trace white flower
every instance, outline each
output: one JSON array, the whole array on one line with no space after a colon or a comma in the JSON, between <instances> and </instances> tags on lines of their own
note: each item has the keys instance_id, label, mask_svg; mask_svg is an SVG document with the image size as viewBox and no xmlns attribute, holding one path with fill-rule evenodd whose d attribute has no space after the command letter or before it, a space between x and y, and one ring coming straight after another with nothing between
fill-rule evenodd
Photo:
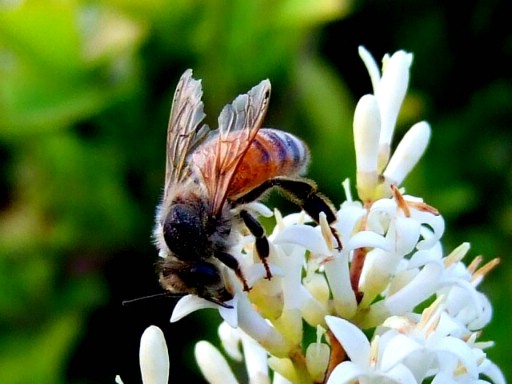
<instances>
[{"instance_id":1,"label":"white flower","mask_svg":"<svg viewBox=\"0 0 512 384\"><path fill-rule=\"evenodd\" d=\"M398 51L391 56L386 55L383 60L383 69L382 76L374 59L362 45L359 49L359 53L370 74L375 97L379 108L381 124L378 153L380 158L379 162L383 167L389 158L389 150L393 135L396 122L401 105L405 97L409 81L409 70L413 59L412 54L402 51Z\"/></svg>"},{"instance_id":2,"label":"white flower","mask_svg":"<svg viewBox=\"0 0 512 384\"><path fill-rule=\"evenodd\" d=\"M267 359L268 357L267 351L259 345L256 341L246 334L239 328L233 328L223 321L219 327L219 337L225 350L230 357L238 361L244 360L248 377L251 383L265 383L269 379ZM240 352L240 347L244 353Z\"/></svg>"},{"instance_id":3,"label":"white flower","mask_svg":"<svg viewBox=\"0 0 512 384\"><path fill-rule=\"evenodd\" d=\"M358 327L344 319L331 316L327 316L326 321L330 329L337 341L341 344L349 359L337 365L330 375L327 384L337 384L358 382L367 384L372 383L417 383L411 371L405 366L398 364L388 369L382 368L382 359L387 356L379 356L382 354L378 337L370 343L366 336ZM388 353L394 353L397 351L385 351Z\"/></svg>"},{"instance_id":4,"label":"white flower","mask_svg":"<svg viewBox=\"0 0 512 384\"><path fill-rule=\"evenodd\" d=\"M263 384L270 383L269 370L267 362L268 355L267 351L246 334L239 328L233 328L223 321L219 328L219 336L223 346L230 357L240 362L244 358L248 378L250 383L259 384ZM205 341L201 341L196 344L195 351L196 359L205 378L211 383L238 383L228 363L219 350L211 344Z\"/></svg>"},{"instance_id":5,"label":"white flower","mask_svg":"<svg viewBox=\"0 0 512 384\"><path fill-rule=\"evenodd\" d=\"M359 53L369 72L372 82L374 94L362 96L356 108L353 125L356 154L357 178L357 187L360 198L365 203L390 195L389 184L399 185L415 165L423 154L430 138L430 126L425 122L417 123L408 131L399 144L390 160L391 143L398 114L406 92L409 80L409 71L412 60L412 55L401 50L390 56L384 56L382 76L374 59L364 47L359 47Z\"/></svg>"},{"instance_id":6,"label":"white flower","mask_svg":"<svg viewBox=\"0 0 512 384\"><path fill-rule=\"evenodd\" d=\"M141 338L139 357L143 384L167 384L169 376L169 360L167 347L164 336L160 328L153 326L149 326L144 332Z\"/></svg>"},{"instance_id":7,"label":"white flower","mask_svg":"<svg viewBox=\"0 0 512 384\"><path fill-rule=\"evenodd\" d=\"M326 332L322 327L318 326L317 329L317 341L310 344L309 345L306 350L306 364L308 371L309 371L314 382L324 382L326 378L325 376L327 371L331 352L330 348L327 343L322 342L322 338Z\"/></svg>"},{"instance_id":8,"label":"white flower","mask_svg":"<svg viewBox=\"0 0 512 384\"><path fill-rule=\"evenodd\" d=\"M195 347L195 357L200 369L203 374L211 384L239 384L227 362L220 352L210 343L206 341L199 341Z\"/></svg>"},{"instance_id":9,"label":"white flower","mask_svg":"<svg viewBox=\"0 0 512 384\"><path fill-rule=\"evenodd\" d=\"M254 252L254 239L250 236L242 237L232 252L239 261L252 289L246 293L232 271L227 270L235 297L224 307L190 295L181 299L174 309L171 321L176 321L199 308L216 308L224 321L219 328L219 338L229 358L244 362L251 383L350 383L484 383L483 376L498 384L505 383L501 370L487 358L484 351L493 343L479 341L480 331L490 320L492 313L491 303L477 288L483 277L498 263L494 260L478 269L481 257L466 266L462 261L470 246L465 243L446 256L441 241L446 226L443 217L419 197L408 195L399 186L424 153L430 137L430 127L425 121L414 124L404 136L392 155L390 146L399 111L407 89L412 55L402 51L384 57L382 75L372 56L362 47L359 51L372 80L373 94L363 96L357 105L354 118L354 137L357 170L356 185L360 201L352 199L349 182L343 182L346 200L339 208L334 226L343 244L342 250L335 249L331 229L323 212L317 225L303 212L283 216L275 209L276 226L269 236L270 250L268 261L273 277L267 281L265 268ZM212 383L238 383L221 351L204 341L196 344L196 359L206 379ZM259 205L253 208L267 216L271 213L266 207ZM307 336L317 330L316 342Z\"/></svg>"},{"instance_id":10,"label":"white flower","mask_svg":"<svg viewBox=\"0 0 512 384\"><path fill-rule=\"evenodd\" d=\"M475 347L472 341L477 334L461 337L460 326L446 312L444 297L440 296L430 307L423 311L422 317L418 321L405 317L392 317L384 322L383 327L392 328L382 334L381 339L388 338L388 348L395 350L407 351L407 354L390 354L383 364L389 366L399 363L404 364L412 370L419 382L426 378L430 377L434 374L440 377L449 377L453 380L468 380L472 382L477 382L481 371L480 367L485 358L482 354L482 350Z\"/></svg>"},{"instance_id":11,"label":"white flower","mask_svg":"<svg viewBox=\"0 0 512 384\"><path fill-rule=\"evenodd\" d=\"M385 170L382 174L388 182L396 185L400 185L407 175L417 163L424 152L430 139L430 126L425 122L419 122L412 126L408 132L404 136L398 145Z\"/></svg>"},{"instance_id":12,"label":"white flower","mask_svg":"<svg viewBox=\"0 0 512 384\"><path fill-rule=\"evenodd\" d=\"M503 376L497 367L485 357L482 350L473 343L475 335L465 338L459 337L459 326L449 317L444 304L444 298L440 297L419 317L412 313L407 316L394 316L387 319L377 330L371 342L359 328L346 320L330 316L325 319L336 340L341 344L349 359L338 364L331 374L328 383L347 383L357 379L362 383L382 382L395 383L419 383L432 378L437 382L459 382L478 383L480 373L486 373L496 383L504 383Z\"/></svg>"}]
</instances>

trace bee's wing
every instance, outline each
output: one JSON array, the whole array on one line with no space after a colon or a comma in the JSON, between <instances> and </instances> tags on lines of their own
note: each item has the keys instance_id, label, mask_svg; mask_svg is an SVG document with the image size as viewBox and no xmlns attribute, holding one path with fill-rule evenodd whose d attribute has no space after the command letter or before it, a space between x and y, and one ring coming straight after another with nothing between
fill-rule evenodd
<instances>
[{"instance_id":1,"label":"bee's wing","mask_svg":"<svg viewBox=\"0 0 512 384\"><path fill-rule=\"evenodd\" d=\"M213 160L207 162L205 167L201 170L204 181L208 191L212 214L219 214L226 200L229 187L237 168L261 126L268 106L271 86L269 80L265 80L251 89L247 94L239 95L232 103L225 106L218 119L219 127L217 135L214 139L214 153L197 154L201 156L211 156ZM202 151L199 147L197 151Z\"/></svg>"},{"instance_id":2,"label":"bee's wing","mask_svg":"<svg viewBox=\"0 0 512 384\"><path fill-rule=\"evenodd\" d=\"M201 81L192 78L192 70L188 69L183 74L180 79L175 92L171 109L167 134L166 169L165 178L164 201L167 197L170 189L172 185L180 182L188 173L187 157L204 139L209 130L206 125L199 126L205 115L203 109Z\"/></svg>"}]
</instances>

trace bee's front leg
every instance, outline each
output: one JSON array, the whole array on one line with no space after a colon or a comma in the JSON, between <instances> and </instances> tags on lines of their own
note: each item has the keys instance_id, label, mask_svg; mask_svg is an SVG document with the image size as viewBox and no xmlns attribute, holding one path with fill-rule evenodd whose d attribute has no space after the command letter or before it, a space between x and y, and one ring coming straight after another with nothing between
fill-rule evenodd
<instances>
[{"instance_id":1,"label":"bee's front leg","mask_svg":"<svg viewBox=\"0 0 512 384\"><path fill-rule=\"evenodd\" d=\"M256 251L265 268L266 272L266 277L269 281L272 276L268 263L267 259L270 253L269 244L267 237L266 237L264 229L260 222L246 210L240 210L240 216L251 233L255 238L255 245Z\"/></svg>"},{"instance_id":2,"label":"bee's front leg","mask_svg":"<svg viewBox=\"0 0 512 384\"><path fill-rule=\"evenodd\" d=\"M247 281L242 271L239 263L237 259L232 255L226 252L217 251L214 254L215 257L228 267L233 270L239 279L242 283L244 291L248 291L251 289L248 285Z\"/></svg>"}]
</instances>

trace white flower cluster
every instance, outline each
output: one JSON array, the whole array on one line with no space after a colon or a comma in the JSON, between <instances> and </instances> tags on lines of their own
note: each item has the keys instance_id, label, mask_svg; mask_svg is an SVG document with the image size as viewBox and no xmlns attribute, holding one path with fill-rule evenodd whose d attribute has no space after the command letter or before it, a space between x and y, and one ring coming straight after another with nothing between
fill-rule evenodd
<instances>
[{"instance_id":1,"label":"white flower cluster","mask_svg":"<svg viewBox=\"0 0 512 384\"><path fill-rule=\"evenodd\" d=\"M398 113L406 93L412 56L402 50L384 58L382 74L374 60L363 47L359 52L370 73L374 93L361 98L355 111L354 132L357 166L357 189L360 201L352 200L348 180L344 183L346 199L338 211L335 227L343 243L343 250L334 249L331 229L322 215L319 226L313 226L302 212L283 217L275 210L277 224L269 238L271 246L269 261L274 278L264 280L265 272L258 258L253 255L251 237L244 238L233 252L240 260L252 288L249 293L244 292L237 278L232 279L235 296L229 303L233 308L225 308L191 295L182 298L173 312L172 321L176 321L198 308L216 307L224 321L218 330L225 353L232 359L245 362L250 383L472 383L506 383L500 369L488 359L484 350L493 343L477 341L482 329L491 319L492 309L488 299L476 288L484 277L497 263L497 259L481 267L481 257L466 265L462 260L470 247L466 242L445 256L440 240L444 230L444 221L437 211L417 197L405 195L398 187L423 154L430 136L430 126L423 121L412 126L391 156L390 145ZM196 360L209 383L239 383L222 353L206 340L196 344ZM163 351L161 342L150 338L155 348L141 347L141 366L149 360L142 351ZM162 368L160 378L143 380L145 384L167 383L167 365ZM251 207L261 214L271 214L261 203ZM151 366L142 372L154 371Z\"/></svg>"}]
</instances>

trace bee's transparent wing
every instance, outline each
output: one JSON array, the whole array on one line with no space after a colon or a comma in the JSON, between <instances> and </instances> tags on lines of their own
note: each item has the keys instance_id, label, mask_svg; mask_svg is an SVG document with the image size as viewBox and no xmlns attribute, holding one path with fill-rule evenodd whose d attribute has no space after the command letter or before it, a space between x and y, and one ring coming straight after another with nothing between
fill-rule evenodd
<instances>
[{"instance_id":1,"label":"bee's transparent wing","mask_svg":"<svg viewBox=\"0 0 512 384\"><path fill-rule=\"evenodd\" d=\"M188 172L187 156L204 140L209 130L206 125L199 126L205 115L203 109L201 81L192 78L192 69L187 69L180 79L175 92L171 109L167 134L166 169L165 175L164 202L168 196L169 191L172 185L181 182Z\"/></svg>"},{"instance_id":2,"label":"bee's transparent wing","mask_svg":"<svg viewBox=\"0 0 512 384\"><path fill-rule=\"evenodd\" d=\"M200 171L208 190L212 213L216 214L220 212L226 200L229 187L237 168L260 128L267 110L271 87L269 80L264 80L245 94L239 95L232 103L225 106L218 119L219 127L213 148L215 152L211 154L203 153L197 153L201 157L211 156L211 160L206 162L204 167ZM200 146L196 152L202 151Z\"/></svg>"}]
</instances>

